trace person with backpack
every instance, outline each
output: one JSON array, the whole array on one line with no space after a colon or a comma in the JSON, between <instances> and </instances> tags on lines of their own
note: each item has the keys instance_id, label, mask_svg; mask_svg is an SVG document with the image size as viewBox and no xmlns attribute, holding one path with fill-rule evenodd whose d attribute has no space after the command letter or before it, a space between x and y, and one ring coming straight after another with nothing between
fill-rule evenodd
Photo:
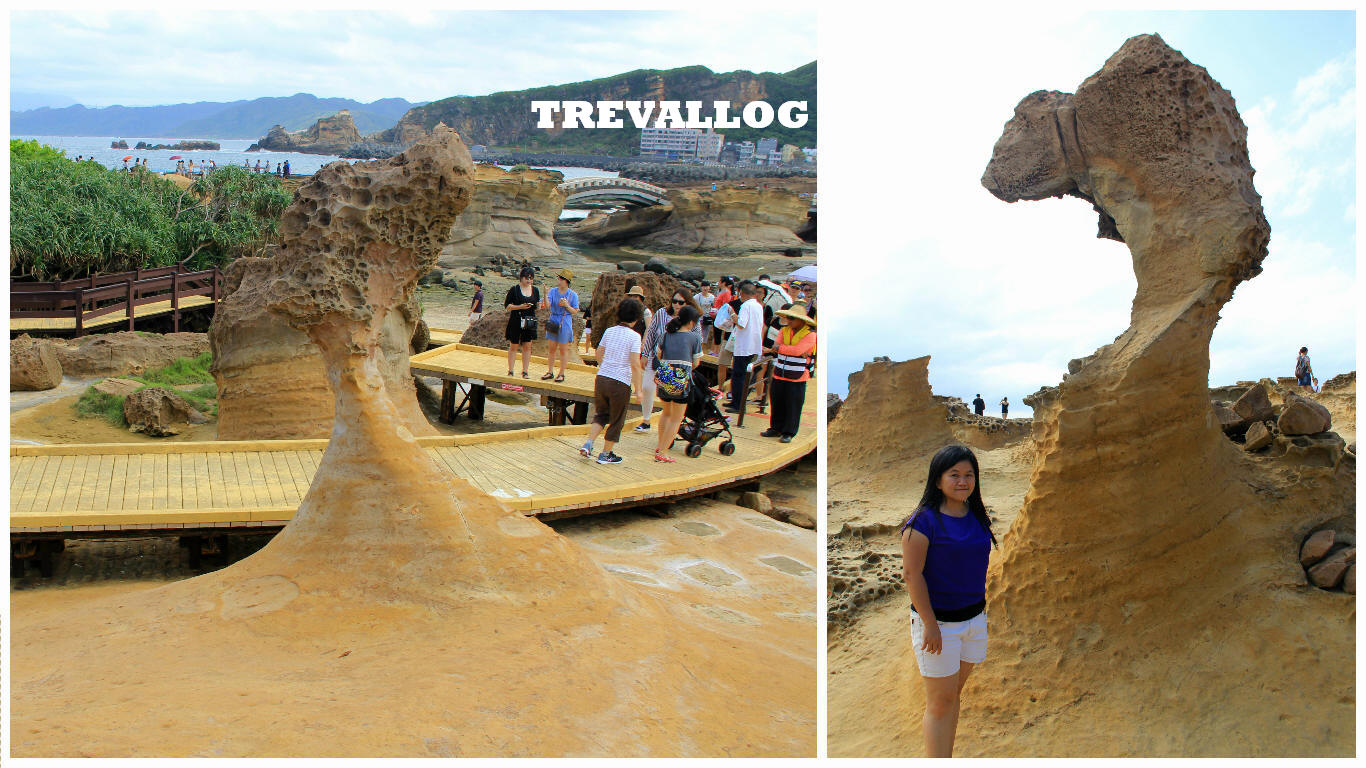
<instances>
[{"instance_id":1,"label":"person with backpack","mask_svg":"<svg viewBox=\"0 0 1366 768\"><path fill-rule=\"evenodd\" d=\"M777 339L765 352L775 355L771 392L770 428L760 433L762 437L779 437L781 443L789 443L798 431L807 388L816 357L816 319L807 316L804 303L796 303L775 313L786 322Z\"/></svg>"},{"instance_id":2,"label":"person with backpack","mask_svg":"<svg viewBox=\"0 0 1366 768\"><path fill-rule=\"evenodd\" d=\"M1296 360L1295 369L1295 376L1298 385L1306 388L1311 391L1316 391L1317 380L1313 376L1312 368L1307 347L1301 347Z\"/></svg>"},{"instance_id":3,"label":"person with backpack","mask_svg":"<svg viewBox=\"0 0 1366 768\"><path fill-rule=\"evenodd\" d=\"M978 481L979 463L971 450L959 444L941 448L931 459L925 489L920 500L901 527L903 577L912 602L910 619L912 644L924 687L926 707L922 725L927 757L952 757L961 704L961 691L974 666L985 661L988 640L985 585L989 553L996 542Z\"/></svg>"}]
</instances>

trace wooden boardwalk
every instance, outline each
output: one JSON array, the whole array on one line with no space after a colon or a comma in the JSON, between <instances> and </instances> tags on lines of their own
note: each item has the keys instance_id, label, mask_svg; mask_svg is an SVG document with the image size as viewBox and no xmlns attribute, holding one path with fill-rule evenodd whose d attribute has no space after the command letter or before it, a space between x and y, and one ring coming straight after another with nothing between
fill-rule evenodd
<instances>
[{"instance_id":1,"label":"wooden boardwalk","mask_svg":"<svg viewBox=\"0 0 1366 768\"><path fill-rule=\"evenodd\" d=\"M328 440L11 446L10 452L11 535L107 535L119 531L164 531L179 529L280 527L290 519L311 483ZM616 451L626 458L622 464L605 466L577 455L587 428L566 426L467 435L419 438L419 442L442 466L517 510L546 518L569 516L619 506L686 497L768 474L799 459L816 447L816 411L810 395L800 434L788 445L758 435L767 425L767 416L748 414L746 428L732 428L737 450L731 457L719 455L720 438L711 441L698 459L685 458L681 444L672 451L678 462L669 465L651 460L656 434L625 431Z\"/></svg>"},{"instance_id":2,"label":"wooden boardwalk","mask_svg":"<svg viewBox=\"0 0 1366 768\"><path fill-rule=\"evenodd\" d=\"M76 331L76 321L74 317L56 317L22 318L10 317L10 329L12 333L36 331ZM83 329L87 331L114 325L128 325L127 309L121 309L110 313L82 320ZM135 310L135 319L167 314L177 310L169 300L140 305ZM214 300L206 295L180 298L178 310L182 311L211 304Z\"/></svg>"}]
</instances>

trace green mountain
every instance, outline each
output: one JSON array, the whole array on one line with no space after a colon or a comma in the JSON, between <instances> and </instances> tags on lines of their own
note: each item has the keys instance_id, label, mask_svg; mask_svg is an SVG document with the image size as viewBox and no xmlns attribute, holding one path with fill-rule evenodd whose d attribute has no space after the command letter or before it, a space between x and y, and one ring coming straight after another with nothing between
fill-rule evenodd
<instances>
[{"instance_id":1,"label":"green mountain","mask_svg":"<svg viewBox=\"0 0 1366 768\"><path fill-rule=\"evenodd\" d=\"M723 130L727 141L742 141L770 137L778 139L780 145L816 146L817 129L816 62L812 62L786 73L754 73L747 71L716 73L701 65L667 70L638 70L595 80L479 96L455 96L412 108L394 129L381 134L380 141L397 141L405 124L429 130L440 121L457 130L468 144L481 144L493 147L552 152L632 155L638 150L640 131L626 119L626 127L618 129L537 129L537 115L531 109L530 102L545 100L597 102L607 100L702 101L708 115L713 101L724 100L732 103L731 115L738 115L745 102L768 101L775 109L784 101L807 101L808 123L800 129L789 129L775 122L766 129L739 128Z\"/></svg>"},{"instance_id":2,"label":"green mountain","mask_svg":"<svg viewBox=\"0 0 1366 768\"><path fill-rule=\"evenodd\" d=\"M289 97L269 97L231 102L202 102L146 107L123 107L89 108L79 105L57 109L44 108L11 113L11 135L115 136L203 138L256 138L263 135L276 123L294 131L306 128L319 118L349 109L360 131L373 132L388 128L414 104L395 98L383 99L367 104L344 98L319 98L310 94L300 93Z\"/></svg>"}]
</instances>

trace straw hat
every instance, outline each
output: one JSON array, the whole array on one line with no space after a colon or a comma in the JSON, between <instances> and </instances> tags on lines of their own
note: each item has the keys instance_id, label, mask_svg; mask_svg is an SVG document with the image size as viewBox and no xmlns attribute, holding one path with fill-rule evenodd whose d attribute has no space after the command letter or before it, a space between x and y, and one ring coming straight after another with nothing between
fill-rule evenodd
<instances>
[{"instance_id":1,"label":"straw hat","mask_svg":"<svg viewBox=\"0 0 1366 768\"><path fill-rule=\"evenodd\" d=\"M626 296L637 296L642 299L646 298L643 290L638 284L627 291Z\"/></svg>"},{"instance_id":2,"label":"straw hat","mask_svg":"<svg viewBox=\"0 0 1366 768\"><path fill-rule=\"evenodd\" d=\"M795 302L787 309L779 310L775 314L780 316L799 319L805 322L813 328L817 327L817 322L815 318L809 317L806 313L806 304L803 302Z\"/></svg>"},{"instance_id":3,"label":"straw hat","mask_svg":"<svg viewBox=\"0 0 1366 768\"><path fill-rule=\"evenodd\" d=\"M567 281L572 281L574 276L572 272L567 268L563 268L556 274L557 278L562 278Z\"/></svg>"}]
</instances>

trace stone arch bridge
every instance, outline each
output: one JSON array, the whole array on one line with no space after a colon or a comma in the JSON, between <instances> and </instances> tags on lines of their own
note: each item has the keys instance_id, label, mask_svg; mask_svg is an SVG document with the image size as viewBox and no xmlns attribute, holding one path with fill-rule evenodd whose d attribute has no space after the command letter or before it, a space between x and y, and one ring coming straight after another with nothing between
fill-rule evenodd
<instances>
[{"instance_id":1,"label":"stone arch bridge","mask_svg":"<svg viewBox=\"0 0 1366 768\"><path fill-rule=\"evenodd\" d=\"M557 187L566 196L564 208L594 208L625 207L632 208L668 203L667 192L664 188L634 179L611 177L583 177L564 182Z\"/></svg>"}]
</instances>

